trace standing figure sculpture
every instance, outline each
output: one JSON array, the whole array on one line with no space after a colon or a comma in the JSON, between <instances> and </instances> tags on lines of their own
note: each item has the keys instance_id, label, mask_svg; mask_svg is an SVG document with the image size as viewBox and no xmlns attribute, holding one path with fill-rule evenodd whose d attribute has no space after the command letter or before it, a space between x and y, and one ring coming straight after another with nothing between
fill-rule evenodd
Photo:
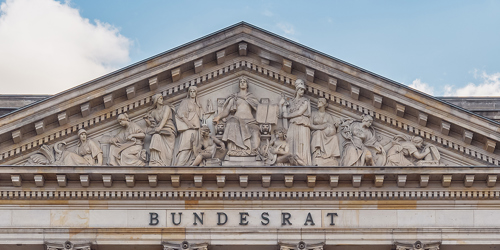
<instances>
[{"instance_id":1,"label":"standing figure sculpture","mask_svg":"<svg viewBox=\"0 0 500 250\"><path fill-rule=\"evenodd\" d=\"M309 100L304 97L306 87L305 82L301 79L297 79L295 83L296 91L295 98L289 101L288 111L283 113L283 119L288 119L289 126L287 134L287 139L290 150L290 154L293 156L294 164L304 166L310 166L312 162L311 159L310 144L311 140L310 127L310 123L311 109Z\"/></svg>"},{"instance_id":2,"label":"standing figure sculpture","mask_svg":"<svg viewBox=\"0 0 500 250\"><path fill-rule=\"evenodd\" d=\"M223 135L221 140L227 143L228 152L227 154L231 156L243 156L256 155L258 147L260 146L260 136L259 127L252 113L252 110L256 110L259 102L257 98L252 93L248 92L248 83L246 77L239 77L239 87L240 91L229 96L224 103L223 106L222 112L216 116L213 120L214 123L219 123L221 119L225 119L226 123Z\"/></svg>"},{"instance_id":3,"label":"standing figure sculpture","mask_svg":"<svg viewBox=\"0 0 500 250\"><path fill-rule=\"evenodd\" d=\"M152 98L152 105L148 110L146 115L144 118L148 126L148 134L152 134L150 146L150 157L149 166L168 166L172 165L173 154L174 150L175 139L177 132L173 122L173 107L164 101L162 94L155 94Z\"/></svg>"},{"instance_id":4,"label":"standing figure sculpture","mask_svg":"<svg viewBox=\"0 0 500 250\"><path fill-rule=\"evenodd\" d=\"M325 98L319 98L318 103L318 111L312 113L310 126L313 131L311 137L312 166L339 166L340 151L339 140L337 134L337 130L341 121L326 113L327 101Z\"/></svg>"},{"instance_id":5,"label":"standing figure sculpture","mask_svg":"<svg viewBox=\"0 0 500 250\"><path fill-rule=\"evenodd\" d=\"M372 126L373 118L368 115L363 115L362 121L347 120L342 125L342 135L345 139L344 145L343 145L342 166L384 166L386 161L386 154L384 149L377 139L376 133Z\"/></svg>"},{"instance_id":6,"label":"standing figure sculpture","mask_svg":"<svg viewBox=\"0 0 500 250\"><path fill-rule=\"evenodd\" d=\"M423 152L419 152L418 149L423 147L423 138L418 136L408 138L403 135L396 135L392 142L392 146L387 152L387 161L386 166L414 166L415 164L406 157L413 157L418 160L424 159L430 152L430 148L425 148Z\"/></svg>"},{"instance_id":7,"label":"standing figure sculpture","mask_svg":"<svg viewBox=\"0 0 500 250\"><path fill-rule=\"evenodd\" d=\"M143 130L135 123L131 122L127 114L124 113L119 115L117 119L119 124L123 127L118 134L111 138L111 142L109 156L110 160L110 165L115 166L145 166L145 152L143 149L143 141L145 134Z\"/></svg>"},{"instance_id":8,"label":"standing figure sculpture","mask_svg":"<svg viewBox=\"0 0 500 250\"><path fill-rule=\"evenodd\" d=\"M87 138L87 131L84 129L79 129L78 133L80 140L77 146L77 154L83 157L88 164L89 165L97 166L101 166L103 161L103 153L101 149L97 143L92 140Z\"/></svg>"},{"instance_id":9,"label":"standing figure sculpture","mask_svg":"<svg viewBox=\"0 0 500 250\"><path fill-rule=\"evenodd\" d=\"M178 148L176 152L175 166L187 166L192 163L196 156L194 153L191 141L198 142L200 138L200 134L199 130L201 125L200 122L203 119L204 111L201 104L198 100L197 95L197 86L191 86L188 90L188 94L186 99L182 100L177 110L176 119L176 123L179 134Z\"/></svg>"}]
</instances>

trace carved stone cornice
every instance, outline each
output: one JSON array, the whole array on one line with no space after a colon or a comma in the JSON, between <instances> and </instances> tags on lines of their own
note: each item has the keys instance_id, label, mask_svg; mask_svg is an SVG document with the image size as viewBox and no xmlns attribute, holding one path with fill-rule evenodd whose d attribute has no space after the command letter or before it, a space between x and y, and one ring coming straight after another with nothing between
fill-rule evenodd
<instances>
[{"instance_id":1,"label":"carved stone cornice","mask_svg":"<svg viewBox=\"0 0 500 250\"><path fill-rule=\"evenodd\" d=\"M159 186L159 182L172 181L175 176L177 182L193 182L196 176L203 179L200 187L204 186L211 181L220 182L224 179L232 178L237 179L251 175L257 177L262 183L277 182L286 185L286 175L292 180L303 180L304 184L313 178L332 181L340 179L347 180L360 177L364 187L374 186L381 187L400 187L397 182L403 174L409 180L421 180L415 187L426 187L432 185L447 188L451 182L460 183L465 187L475 186L494 187L499 173L500 167L484 166L478 166L473 168L466 166L453 167L447 166L432 166L424 167L418 166L410 167L386 166L382 168L369 166L356 168L339 166L332 167L322 166L309 167L297 166L253 166L198 167L183 166L151 167L146 168L140 167L126 167L94 166L82 167L60 166L55 167L47 166L42 167L32 166L18 166L14 167L0 166L0 173L4 176L11 176L10 180L20 184L37 183L36 176L43 175L45 186L52 180L54 185L64 183L63 187L68 183L84 183L83 187L88 186L90 181L96 187L104 182L102 178L89 179L87 175L106 176L110 175L113 182L126 184L133 189L134 185L127 184L135 179L144 179L156 182ZM378 179L384 179L383 183L378 183ZM292 185L298 181L292 181L288 184ZM320 183L315 183L316 187L320 186ZM157 185L149 185L153 189ZM329 183L322 183L327 187ZM26 176L35 176L30 179ZM40 181L38 186L43 187ZM428 180L431 175L433 180ZM404 187L411 187L409 184ZM219 174L214 177L214 173ZM127 176L124 180L123 175ZM189 178L180 178L185 176Z\"/></svg>"},{"instance_id":2,"label":"carved stone cornice","mask_svg":"<svg viewBox=\"0 0 500 250\"><path fill-rule=\"evenodd\" d=\"M499 157L482 149L477 148L464 142L450 138L441 136L437 132L427 128L423 128L417 123L407 121L396 116L396 114L379 109L376 110L368 104L355 100L348 96L344 96L336 92L333 92L326 87L311 82L308 86L308 94L329 99L331 104L340 106L344 109L350 110L356 113L369 114L382 125L388 125L406 133L418 135L431 141L435 144L441 145L450 150L455 150L459 154L464 154L482 161L497 165L499 164ZM112 109L104 110L74 122L78 125L66 125L63 130L49 132L49 135L35 136L33 141L10 148L5 152L0 152L0 161L5 161L18 155L22 155L26 151L32 150L44 144L57 142L71 134L75 134L78 129L90 127L107 122L114 119L120 113L144 109L150 105L151 96L149 96L124 101ZM208 72L200 76L183 78L179 85L170 86L168 89L160 89L161 93L168 98L178 95L180 91L190 86L210 82L219 77L225 77L230 73L234 73L241 70L247 70L254 71L260 75L265 71L267 78L281 84L288 85L291 89L296 77L287 73L281 72L267 65L263 65L259 62L250 58L235 61L226 63L219 68L213 68ZM221 76L220 71L226 72Z\"/></svg>"},{"instance_id":3,"label":"carved stone cornice","mask_svg":"<svg viewBox=\"0 0 500 250\"><path fill-rule=\"evenodd\" d=\"M163 245L163 250L208 250L208 243L189 243L188 241L184 241L180 243L177 243L165 242L161 245Z\"/></svg>"},{"instance_id":4,"label":"carved stone cornice","mask_svg":"<svg viewBox=\"0 0 500 250\"><path fill-rule=\"evenodd\" d=\"M46 249L49 250L91 250L91 243L77 244L75 244L69 241L67 241L63 243L46 243Z\"/></svg>"},{"instance_id":5,"label":"carved stone cornice","mask_svg":"<svg viewBox=\"0 0 500 250\"><path fill-rule=\"evenodd\" d=\"M324 242L317 243L311 244L306 243L302 241L299 242L294 244L293 243L289 243L279 242L279 244L280 250L323 250L324 244Z\"/></svg>"},{"instance_id":6,"label":"carved stone cornice","mask_svg":"<svg viewBox=\"0 0 500 250\"><path fill-rule=\"evenodd\" d=\"M458 155L463 155L480 162L499 165L499 157L495 153L497 143L500 139L497 129L498 123L479 116L469 120L471 113L457 108L430 97L403 87L395 82L287 40L245 23L241 23L225 29L228 33L221 31L150 59L115 72L84 85L75 88L30 107L0 119L0 133L5 142L0 155L0 162L17 163L15 157L22 157L44 144L51 144L76 133L77 129L95 126L98 123L106 122L127 111L144 109L151 99L152 91L160 92L168 98L174 98L190 86L209 83L216 79L220 80L240 70L244 70L258 77L284 85L291 89L296 76L288 73L296 61L305 66L306 76L308 80L307 95L316 98L326 98L333 104L355 116L362 114L369 114L381 125L402 132L417 135ZM224 55L224 60L210 68L206 67L200 68L199 60L210 53L219 53L231 47L239 50L238 55ZM36 126L36 122L49 115L57 117L59 126L48 131L42 126ZM199 66L194 74L181 74L179 70L185 64ZM89 100L103 100L105 109L80 106L90 102ZM31 126L42 134L31 137L22 134L21 126L26 130ZM427 126L427 118L441 124L442 130L437 130ZM119 97L113 95L123 90L131 99L118 103ZM280 63L288 60L286 69L268 63L270 59ZM70 117L70 109L79 109L83 117ZM453 131L453 127L457 130L468 129L464 136L457 136ZM149 88L136 88L145 80L149 82ZM346 83L350 90L347 94L343 91L336 92L337 88L345 88ZM410 109L423 115L416 118L411 115ZM381 108L387 101L396 105L388 107ZM171 75L160 81L159 74ZM371 94L375 94L372 101L367 101ZM475 143L471 143L474 139L482 140ZM365 93L365 100L359 98ZM5 138L16 143L12 145ZM335 78L333 88L331 78Z\"/></svg>"},{"instance_id":7,"label":"carved stone cornice","mask_svg":"<svg viewBox=\"0 0 500 250\"><path fill-rule=\"evenodd\" d=\"M394 243L396 247L396 250L439 250L440 244L441 243L437 242L425 244L420 241L417 241L412 244L396 242Z\"/></svg>"}]
</instances>

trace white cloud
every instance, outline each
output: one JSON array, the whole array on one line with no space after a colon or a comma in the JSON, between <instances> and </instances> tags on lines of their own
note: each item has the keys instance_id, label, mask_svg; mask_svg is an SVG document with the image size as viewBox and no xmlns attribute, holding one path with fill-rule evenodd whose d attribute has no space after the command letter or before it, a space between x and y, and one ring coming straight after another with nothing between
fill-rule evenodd
<instances>
[{"instance_id":1,"label":"white cloud","mask_svg":"<svg viewBox=\"0 0 500 250\"><path fill-rule=\"evenodd\" d=\"M295 34L295 30L293 25L285 22L279 22L277 25L278 28L282 30L285 34L289 35L293 35Z\"/></svg>"},{"instance_id":2,"label":"white cloud","mask_svg":"<svg viewBox=\"0 0 500 250\"><path fill-rule=\"evenodd\" d=\"M448 85L445 94L447 96L500 96L500 72L489 74L475 70L474 73L474 77L478 79L482 80L482 82L478 84L473 83L469 83L464 87L459 88L455 90Z\"/></svg>"},{"instance_id":3,"label":"white cloud","mask_svg":"<svg viewBox=\"0 0 500 250\"><path fill-rule=\"evenodd\" d=\"M111 25L95 20L95 24L91 23L88 19L82 18L78 10L70 7L68 2L62 3L52 0L8 0L0 5L0 84L2 93L51 94L62 91L107 73L129 62L129 49L132 43L129 39L121 35L118 29Z\"/></svg>"},{"instance_id":4,"label":"white cloud","mask_svg":"<svg viewBox=\"0 0 500 250\"><path fill-rule=\"evenodd\" d=\"M426 93L430 95L433 95L434 93L434 88L432 87L428 84L421 81L421 79L416 79L411 83L413 84L407 85L410 87L420 91Z\"/></svg>"}]
</instances>

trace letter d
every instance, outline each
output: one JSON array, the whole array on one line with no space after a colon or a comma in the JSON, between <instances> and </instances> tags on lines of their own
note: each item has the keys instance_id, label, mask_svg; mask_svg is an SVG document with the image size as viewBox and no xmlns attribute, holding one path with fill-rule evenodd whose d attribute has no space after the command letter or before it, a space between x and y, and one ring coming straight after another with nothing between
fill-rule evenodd
<instances>
[{"instance_id":1,"label":"letter d","mask_svg":"<svg viewBox=\"0 0 500 250\"><path fill-rule=\"evenodd\" d=\"M218 217L218 221L217 225L222 225L226 224L228 219L227 215L223 212L219 212L217 213ZM224 222L221 222L221 215L225 216L224 217Z\"/></svg>"}]
</instances>

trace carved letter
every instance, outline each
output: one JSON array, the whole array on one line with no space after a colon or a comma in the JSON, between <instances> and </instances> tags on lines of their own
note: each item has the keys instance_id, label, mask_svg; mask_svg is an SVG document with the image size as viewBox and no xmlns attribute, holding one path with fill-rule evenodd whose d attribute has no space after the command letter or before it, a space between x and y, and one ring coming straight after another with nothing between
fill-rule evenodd
<instances>
[{"instance_id":1,"label":"carved letter","mask_svg":"<svg viewBox=\"0 0 500 250\"><path fill-rule=\"evenodd\" d=\"M249 222L247 220L247 216L248 216L250 215L246 212L240 212L240 221L239 225L248 225Z\"/></svg>"},{"instance_id":2,"label":"carved letter","mask_svg":"<svg viewBox=\"0 0 500 250\"><path fill-rule=\"evenodd\" d=\"M154 226L154 225L158 225L159 221L158 216L160 216L156 213L149 213L150 215L150 221L149 225Z\"/></svg>"},{"instance_id":3,"label":"carved letter","mask_svg":"<svg viewBox=\"0 0 500 250\"><path fill-rule=\"evenodd\" d=\"M338 216L338 214L336 213L327 213L327 216L330 216L331 221L330 224L331 226L335 225L334 220L334 216Z\"/></svg>"},{"instance_id":4,"label":"carved letter","mask_svg":"<svg viewBox=\"0 0 500 250\"><path fill-rule=\"evenodd\" d=\"M179 213L179 220L176 224L175 219L175 213L171 213L172 217L172 223L175 225L179 225L181 223L182 217L182 213Z\"/></svg>"},{"instance_id":5,"label":"carved letter","mask_svg":"<svg viewBox=\"0 0 500 250\"><path fill-rule=\"evenodd\" d=\"M289 213L282 213L282 225L284 226L288 224L288 225L292 225L293 224L289 221L291 217L291 214Z\"/></svg>"},{"instance_id":6,"label":"carved letter","mask_svg":"<svg viewBox=\"0 0 500 250\"><path fill-rule=\"evenodd\" d=\"M218 221L217 225L222 225L226 224L226 223L228 219L227 214L226 214L223 212L219 212L217 213L218 217ZM224 222L221 222L221 215L223 215L225 217Z\"/></svg>"},{"instance_id":7,"label":"carved letter","mask_svg":"<svg viewBox=\"0 0 500 250\"><path fill-rule=\"evenodd\" d=\"M194 220L193 225L198 225L197 220L199 220L201 225L203 225L203 220L204 212L201 212L201 218L197 213L193 213L194 217Z\"/></svg>"},{"instance_id":8,"label":"carved letter","mask_svg":"<svg viewBox=\"0 0 500 250\"><path fill-rule=\"evenodd\" d=\"M266 212L263 212L261 215L261 217L264 221L261 221L261 224L264 225L268 225L270 222L268 216L270 215ZM264 222L265 220L267 222Z\"/></svg>"},{"instance_id":9,"label":"carved letter","mask_svg":"<svg viewBox=\"0 0 500 250\"><path fill-rule=\"evenodd\" d=\"M311 223L308 225L312 225L314 226L315 224L312 217L311 213L308 213L306 220L304 224L306 226L309 224L307 223Z\"/></svg>"}]
</instances>

